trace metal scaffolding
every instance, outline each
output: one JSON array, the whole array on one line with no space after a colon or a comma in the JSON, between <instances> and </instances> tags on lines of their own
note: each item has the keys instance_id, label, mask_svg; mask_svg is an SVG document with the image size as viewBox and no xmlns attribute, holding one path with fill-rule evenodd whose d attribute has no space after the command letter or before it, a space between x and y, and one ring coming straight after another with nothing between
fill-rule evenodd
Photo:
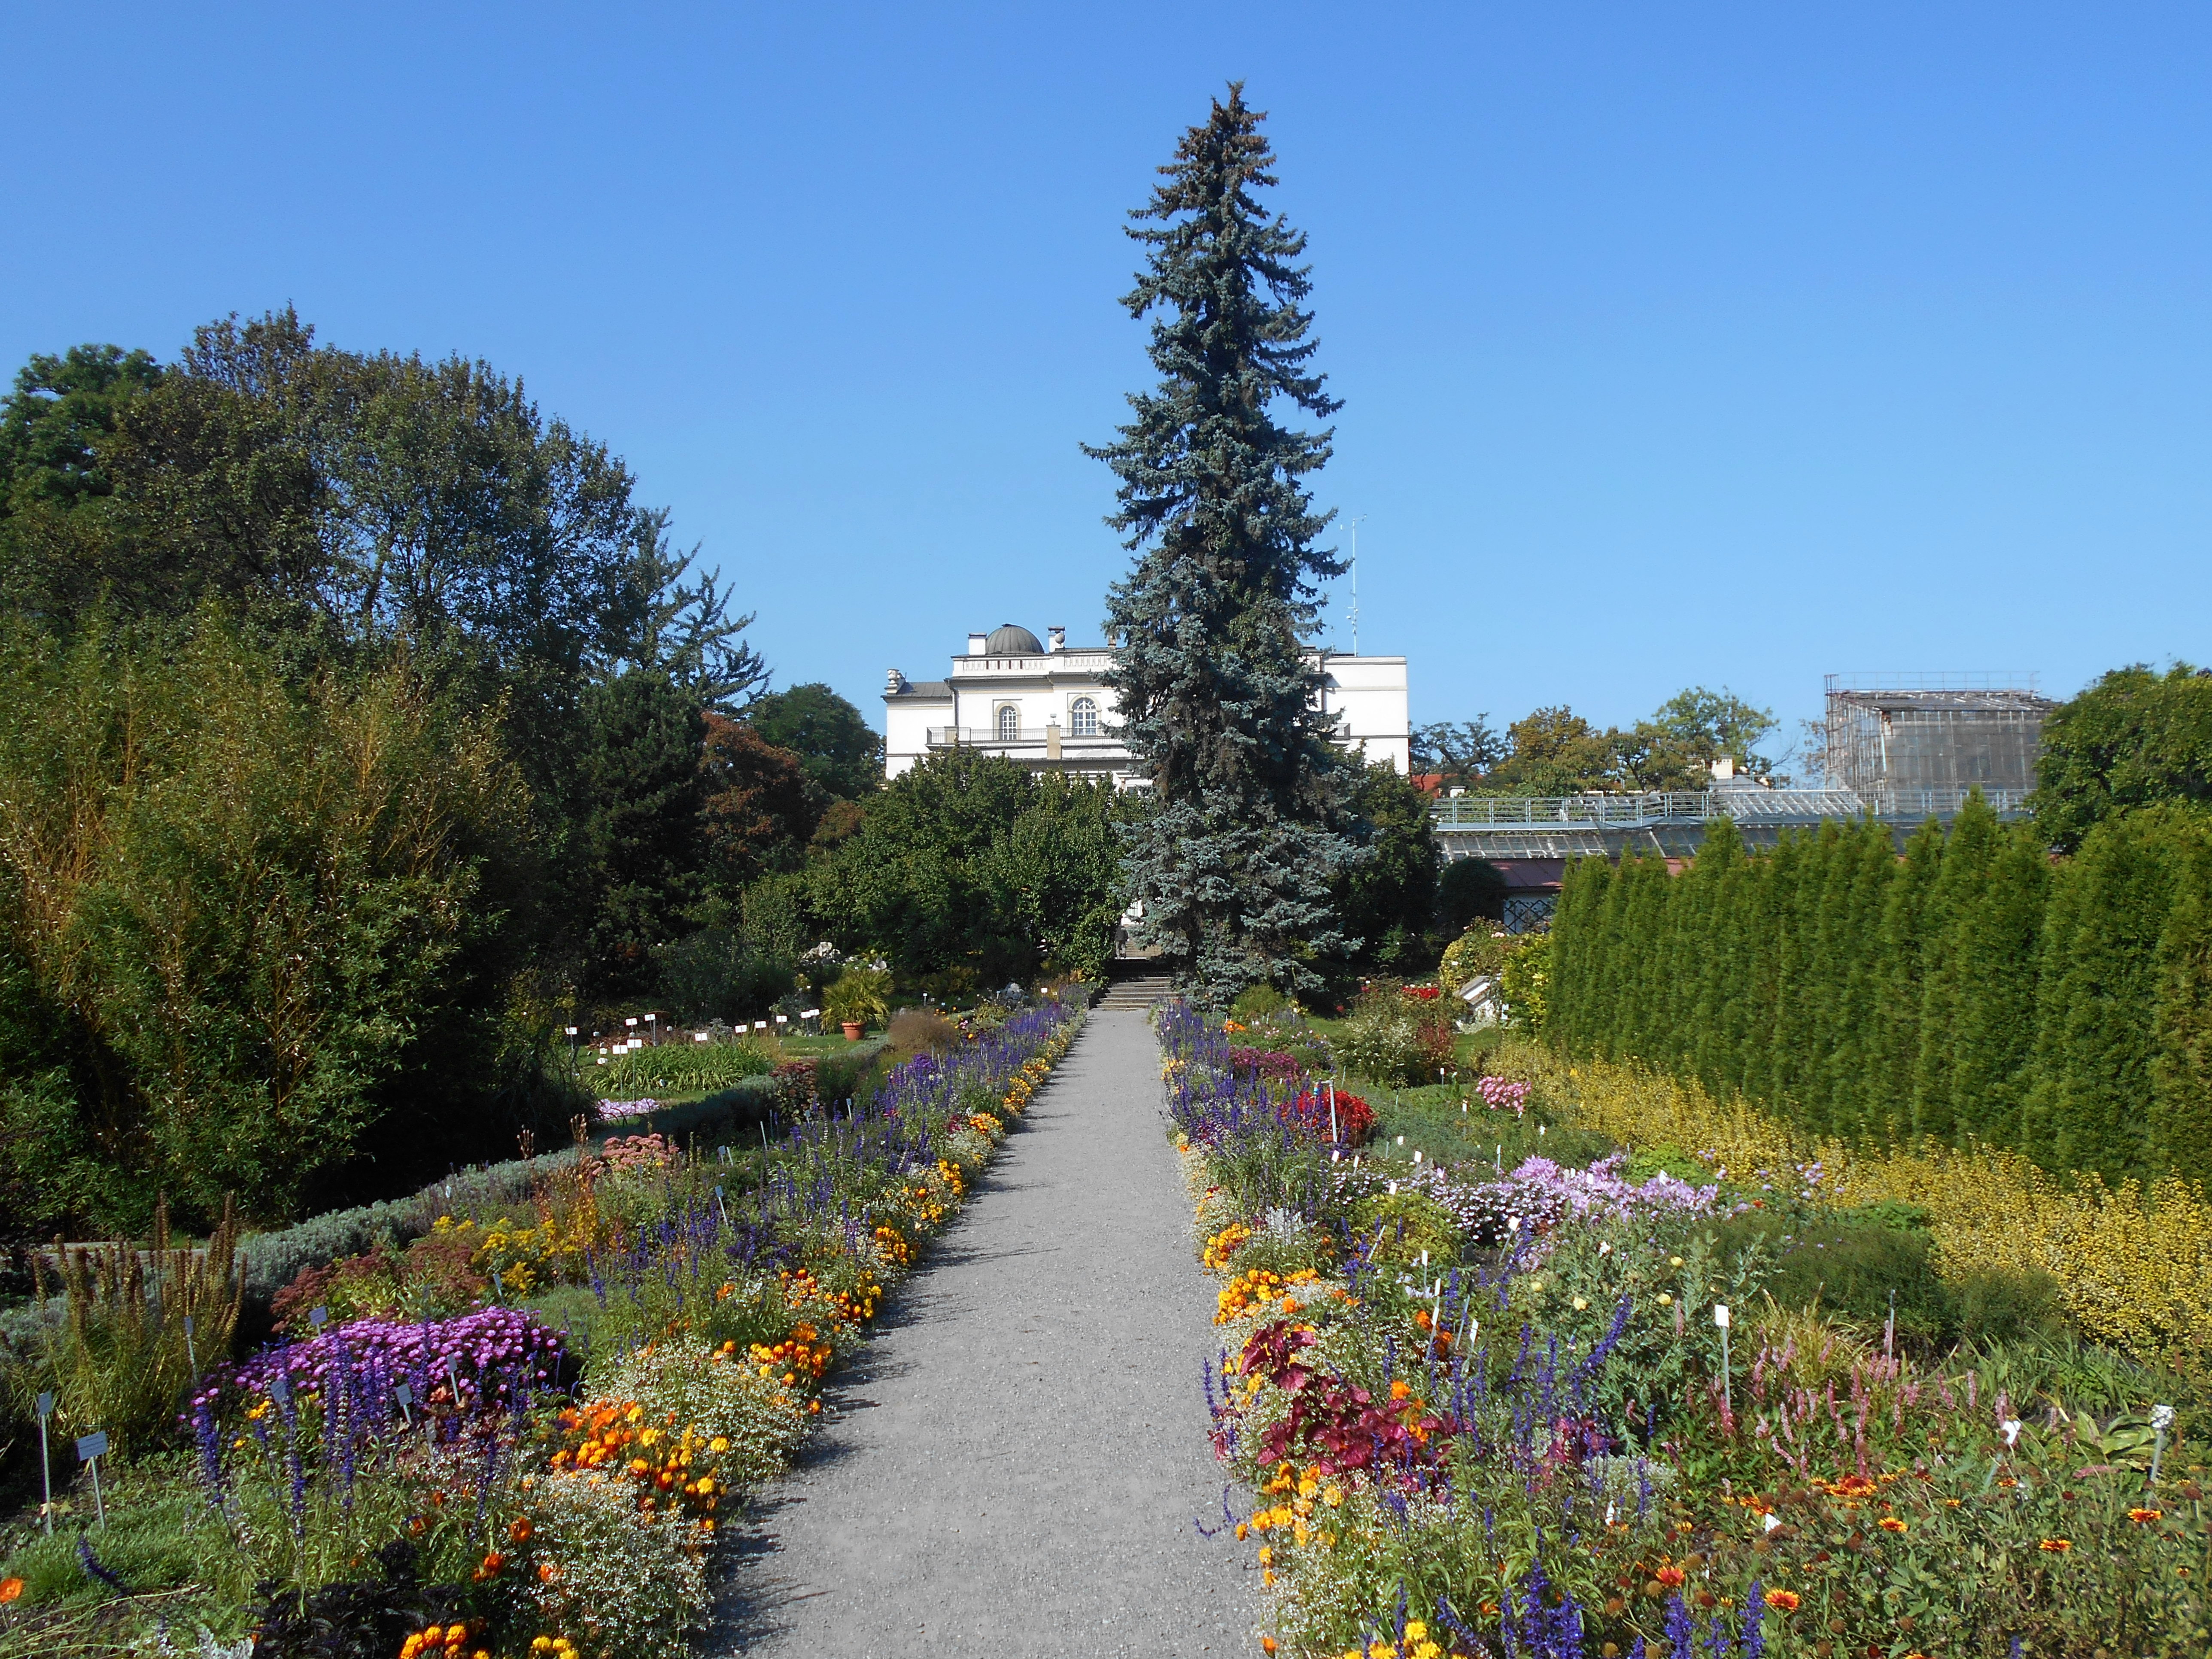
<instances>
[{"instance_id":1,"label":"metal scaffolding","mask_svg":"<svg viewBox=\"0 0 2212 1659\"><path fill-rule=\"evenodd\" d=\"M1901 674L1874 675L1828 674L1826 680L1825 769L1830 785L1871 797L1930 791L2023 792L2033 788L2043 720L2057 704L2037 693L2035 674Z\"/></svg>"}]
</instances>

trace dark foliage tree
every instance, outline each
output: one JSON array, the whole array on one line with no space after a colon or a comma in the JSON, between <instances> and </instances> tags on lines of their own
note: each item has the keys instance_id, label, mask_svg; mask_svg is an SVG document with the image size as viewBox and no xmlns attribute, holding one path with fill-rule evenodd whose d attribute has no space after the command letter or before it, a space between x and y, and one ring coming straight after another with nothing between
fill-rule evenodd
<instances>
[{"instance_id":1,"label":"dark foliage tree","mask_svg":"<svg viewBox=\"0 0 2212 1659\"><path fill-rule=\"evenodd\" d=\"M2099 822L2117 812L2166 801L2212 802L2212 672L2178 662L2162 676L2142 664L2112 671L2045 719L2033 803L2039 826L2050 844L2071 852Z\"/></svg>"},{"instance_id":2,"label":"dark foliage tree","mask_svg":"<svg viewBox=\"0 0 2212 1659\"><path fill-rule=\"evenodd\" d=\"M1438 875L1437 886L1437 910L1445 931L1455 938L1480 918L1497 922L1503 918L1506 884L1504 874L1489 860L1463 857L1446 864Z\"/></svg>"},{"instance_id":3,"label":"dark foliage tree","mask_svg":"<svg viewBox=\"0 0 2212 1659\"><path fill-rule=\"evenodd\" d=\"M1337 409L1313 369L1304 235L1262 210L1254 192L1275 183L1261 119L1234 84L1205 124L1189 130L1129 234L1147 249L1148 263L1125 302L1134 318L1152 318L1149 356L1161 379L1152 390L1131 396L1133 416L1110 446L1088 450L1117 473L1119 511L1109 520L1139 557L1109 598L1109 634L1121 647L1110 680L1155 805L1133 832L1128 861L1148 930L1199 996L1217 1003L1262 980L1285 992L1313 992L1323 982L1316 964L1353 946L1333 911L1333 887L1363 851L1347 831L1348 775L1317 707L1318 671L1305 643L1317 620L1316 582L1344 568L1315 542L1328 519L1313 511L1305 482L1329 456L1329 433L1292 430L1276 418L1281 405L1324 417Z\"/></svg>"},{"instance_id":4,"label":"dark foliage tree","mask_svg":"<svg viewBox=\"0 0 2212 1659\"><path fill-rule=\"evenodd\" d=\"M732 893L772 871L795 869L817 828L823 804L798 756L769 742L753 726L711 712L705 714L701 760L701 831L705 872L712 884Z\"/></svg>"},{"instance_id":5,"label":"dark foliage tree","mask_svg":"<svg viewBox=\"0 0 2212 1659\"><path fill-rule=\"evenodd\" d=\"M686 693L663 675L635 669L592 688L584 703L591 735L586 771L589 807L585 823L593 902L587 971L592 988L610 996L639 995L653 988L653 951L683 932L685 914L701 897L702 713Z\"/></svg>"},{"instance_id":6,"label":"dark foliage tree","mask_svg":"<svg viewBox=\"0 0 2212 1659\"><path fill-rule=\"evenodd\" d=\"M1613 788L1617 754L1612 739L1565 705L1538 708L1508 727L1506 756L1492 768L1484 781L1486 787L1498 793L1536 796L1565 795Z\"/></svg>"},{"instance_id":7,"label":"dark foliage tree","mask_svg":"<svg viewBox=\"0 0 2212 1659\"><path fill-rule=\"evenodd\" d=\"M1358 958L1371 966L1401 975L1420 972L1434 966L1434 947L1425 943L1435 921L1440 850L1431 825L1429 797L1385 762L1359 767L1352 801L1354 829L1371 855L1340 876L1334 907L1344 929L1364 941Z\"/></svg>"},{"instance_id":8,"label":"dark foliage tree","mask_svg":"<svg viewBox=\"0 0 2212 1659\"><path fill-rule=\"evenodd\" d=\"M868 725L859 709L825 684L813 682L760 696L747 711L747 721L768 741L799 757L808 775L830 797L854 801L882 787L882 739Z\"/></svg>"}]
</instances>

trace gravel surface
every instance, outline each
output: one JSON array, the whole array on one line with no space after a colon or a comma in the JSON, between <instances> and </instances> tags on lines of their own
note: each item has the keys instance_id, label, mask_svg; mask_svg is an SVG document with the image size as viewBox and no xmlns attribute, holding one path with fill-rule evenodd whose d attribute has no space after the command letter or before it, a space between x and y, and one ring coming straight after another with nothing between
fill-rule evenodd
<instances>
[{"instance_id":1,"label":"gravel surface","mask_svg":"<svg viewBox=\"0 0 2212 1659\"><path fill-rule=\"evenodd\" d=\"M718 1597L710 1652L775 1656L891 1656L954 1650L1012 1656L1229 1654L1256 1650L1251 1591L1236 1546L1199 1536L1194 1520L1220 1525L1224 1483L1206 1441L1201 1370L1218 1352L1212 1286L1194 1261L1182 1190L1158 1110L1158 1051L1141 1012L1097 1012L957 1218L826 1397L838 1413L783 1484L757 1502Z\"/></svg>"}]
</instances>

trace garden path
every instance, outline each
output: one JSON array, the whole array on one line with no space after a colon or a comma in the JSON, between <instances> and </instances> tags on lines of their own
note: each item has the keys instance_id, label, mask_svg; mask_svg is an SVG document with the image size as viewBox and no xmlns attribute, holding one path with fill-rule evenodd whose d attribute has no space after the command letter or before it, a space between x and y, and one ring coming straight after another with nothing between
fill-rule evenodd
<instances>
[{"instance_id":1,"label":"garden path","mask_svg":"<svg viewBox=\"0 0 2212 1659\"><path fill-rule=\"evenodd\" d=\"M981 1650L1012 1656L1231 1654L1252 1649L1252 1611L1239 1550L1199 1535L1194 1520L1220 1524L1224 1484L1208 1449L1201 1370L1218 1352L1212 1285L1194 1265L1183 1191L1158 1113L1158 1050L1142 1012L1097 1011L922 1271L904 1285L872 1340L824 1395L838 1413L780 1488L765 1494L737 1545L708 1648L717 1654L871 1656Z\"/></svg>"}]
</instances>

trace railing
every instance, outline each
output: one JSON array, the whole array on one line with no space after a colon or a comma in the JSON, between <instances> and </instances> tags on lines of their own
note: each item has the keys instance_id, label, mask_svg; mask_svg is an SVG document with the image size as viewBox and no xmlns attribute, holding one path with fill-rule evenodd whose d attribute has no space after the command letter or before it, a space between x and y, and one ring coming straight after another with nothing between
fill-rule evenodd
<instances>
[{"instance_id":1,"label":"railing","mask_svg":"<svg viewBox=\"0 0 2212 1659\"><path fill-rule=\"evenodd\" d=\"M1046 740L1048 729L1054 730L1064 743L1096 743L1114 734L1103 731L1079 736L1065 727L1024 726L1010 732L996 727L927 727L926 742L930 748L982 747L1009 744L1040 744Z\"/></svg>"},{"instance_id":2,"label":"railing","mask_svg":"<svg viewBox=\"0 0 2212 1659\"><path fill-rule=\"evenodd\" d=\"M1436 802L1431 808L1432 824L1441 830L1531 828L1592 830L1632 830L1665 825L1695 824L1725 815L1741 823L1808 823L1870 814L1884 821L1955 815L1972 792L1969 787L1860 793L1848 789L1755 789L1559 797L1450 797ZM1984 788L1981 792L1989 805L2002 815L2024 811L2026 790Z\"/></svg>"}]
</instances>

